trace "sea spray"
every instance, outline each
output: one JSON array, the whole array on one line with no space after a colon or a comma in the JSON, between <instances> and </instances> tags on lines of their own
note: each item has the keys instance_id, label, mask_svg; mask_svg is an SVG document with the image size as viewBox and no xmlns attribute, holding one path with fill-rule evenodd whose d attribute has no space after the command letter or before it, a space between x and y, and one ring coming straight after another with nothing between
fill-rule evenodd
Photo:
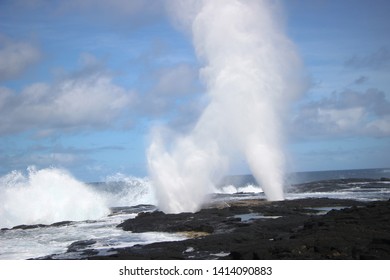
<instances>
[{"instance_id":1,"label":"sea spray","mask_svg":"<svg viewBox=\"0 0 390 280\"><path fill-rule=\"evenodd\" d=\"M97 219L105 216L110 212L104 199L85 184L78 181L65 171L60 169L50 168L38 170L34 168L30 167L26 175L19 171L14 171L4 176L0 177L0 227L10 227L22 224L50 224L56 222L69 220L76 221L80 220Z\"/></svg>"},{"instance_id":2,"label":"sea spray","mask_svg":"<svg viewBox=\"0 0 390 280\"><path fill-rule=\"evenodd\" d=\"M172 133L165 128L154 128L151 143L147 154L150 175L156 188L159 209L168 212L196 211L200 208L214 188L214 184L228 171L230 163L239 153L245 158L253 174L270 200L280 200L284 198L283 191L284 169L285 159L283 151L282 123L287 105L301 91L300 62L293 45L286 36L280 18L280 10L275 1L233 0L195 1L168 1L169 9L178 25L187 27L192 37L195 50L199 60L204 66L200 70L200 77L206 86L209 103L200 116L192 131L185 135Z\"/></svg>"},{"instance_id":3,"label":"sea spray","mask_svg":"<svg viewBox=\"0 0 390 280\"><path fill-rule=\"evenodd\" d=\"M164 144L159 141L160 136L154 136L154 141L149 148L148 153L148 157L150 173L153 183L156 188L158 206L162 211L176 213L189 211L193 212L199 209L200 203L204 202L213 189L215 178L221 178L212 172L215 172L225 164L223 158L219 155L218 146L212 139L204 139L195 135L190 135L193 137L176 137L173 144L173 149L169 152L162 149ZM201 141L209 141L209 143Z\"/></svg>"},{"instance_id":4,"label":"sea spray","mask_svg":"<svg viewBox=\"0 0 390 280\"><path fill-rule=\"evenodd\" d=\"M145 177L145 178L130 176L120 173L116 173L105 178L104 182L100 183L96 189L105 199L107 203L110 207L121 207L136 206L141 204L154 205L156 204L155 194L150 179Z\"/></svg>"}]
</instances>

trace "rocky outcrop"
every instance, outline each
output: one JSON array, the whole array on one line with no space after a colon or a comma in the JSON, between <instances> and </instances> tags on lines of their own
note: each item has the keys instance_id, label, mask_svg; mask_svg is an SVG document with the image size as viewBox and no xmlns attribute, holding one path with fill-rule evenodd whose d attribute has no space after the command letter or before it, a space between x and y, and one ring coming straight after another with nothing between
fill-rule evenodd
<instances>
[{"instance_id":1,"label":"rocky outcrop","mask_svg":"<svg viewBox=\"0 0 390 280\"><path fill-rule=\"evenodd\" d=\"M158 211L140 213L136 218L127 220L117 226L124 230L135 232L172 232L182 234L188 239L171 242L160 242L144 245L137 245L126 248L115 248L107 250L102 254L97 250L92 250L89 246L95 242L93 239L71 243L66 254L52 255L39 259L53 259L72 258L73 254L77 253L77 258L88 259L247 259L390 259L390 201L358 202L359 201L322 198L307 198L303 199L269 202L262 200L240 200L233 202L210 205L196 213L165 214Z\"/></svg>"},{"instance_id":2,"label":"rocky outcrop","mask_svg":"<svg viewBox=\"0 0 390 280\"><path fill-rule=\"evenodd\" d=\"M137 232L156 231L177 232L203 232L208 234L199 235L187 240L172 242L163 242L117 249L110 256L88 256L89 259L390 259L390 201L381 201L365 203L349 200L325 199L303 199L297 200L274 202L269 202L257 200L238 201L229 205L213 205L196 213L166 214L161 212L143 213L138 216L119 225L122 229Z\"/></svg>"},{"instance_id":3,"label":"rocky outcrop","mask_svg":"<svg viewBox=\"0 0 390 280\"><path fill-rule=\"evenodd\" d=\"M61 221L63 222L58 222L51 224L40 224L26 225L24 224L12 227L13 228L3 228L0 230L14 230L19 229L23 230L39 228L54 227L58 227L65 226L69 225L73 223L72 221Z\"/></svg>"}]
</instances>

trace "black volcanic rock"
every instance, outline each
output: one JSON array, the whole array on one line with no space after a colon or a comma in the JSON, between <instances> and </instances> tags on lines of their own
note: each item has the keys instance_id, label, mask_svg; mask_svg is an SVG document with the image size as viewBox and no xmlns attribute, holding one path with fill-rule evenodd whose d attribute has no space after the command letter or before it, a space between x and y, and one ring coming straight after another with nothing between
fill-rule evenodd
<instances>
[{"instance_id":1,"label":"black volcanic rock","mask_svg":"<svg viewBox=\"0 0 390 280\"><path fill-rule=\"evenodd\" d=\"M77 252L81 250L85 249L89 246L94 244L98 241L91 239L90 240L86 240L78 241L74 242L68 246L68 252Z\"/></svg>"},{"instance_id":2,"label":"black volcanic rock","mask_svg":"<svg viewBox=\"0 0 390 280\"><path fill-rule=\"evenodd\" d=\"M210 205L196 213L166 214L157 211L153 212L141 213L135 218L127 220L118 226L123 229L134 232L158 231L179 233L183 232L191 238L179 241L169 242L160 242L144 245L137 245L126 248L116 248L108 251L108 255L103 255L95 250L88 250L89 240L74 244L69 249L81 252L85 248L82 258L89 259L390 259L390 201L360 202L352 200L346 200L322 198L308 198L304 199L269 202L262 200L241 200L217 205ZM47 256L48 260L54 256Z\"/></svg>"},{"instance_id":3,"label":"black volcanic rock","mask_svg":"<svg viewBox=\"0 0 390 280\"><path fill-rule=\"evenodd\" d=\"M157 231L158 232L200 232L211 233L222 230L232 223L240 221L240 219L235 219L227 214L225 210L211 209L204 209L199 212L195 213L165 214L159 211L151 212L144 212L139 214L136 218L127 220L117 226L126 231L139 232Z\"/></svg>"},{"instance_id":4,"label":"black volcanic rock","mask_svg":"<svg viewBox=\"0 0 390 280\"><path fill-rule=\"evenodd\" d=\"M12 227L13 228L3 228L0 230L15 230L20 229L25 230L39 228L53 227L57 227L66 226L74 222L70 221L61 221L63 222L58 222L51 224L40 224L26 225L24 224Z\"/></svg>"},{"instance_id":5,"label":"black volcanic rock","mask_svg":"<svg viewBox=\"0 0 390 280\"><path fill-rule=\"evenodd\" d=\"M13 226L11 230L20 229L24 230L31 229L46 227L49 225L39 224L30 225L26 225L22 224L24 225Z\"/></svg>"},{"instance_id":6,"label":"black volcanic rock","mask_svg":"<svg viewBox=\"0 0 390 280\"><path fill-rule=\"evenodd\" d=\"M92 259L214 259L365 259L390 259L390 201L381 201L366 203L349 200L327 199L303 199L277 202L268 202L256 200L250 201L239 201L223 209L214 208L202 210L196 213L184 213L176 215L166 215L161 212L143 213L136 218L123 223L119 227L136 232L147 231L163 231L174 232L204 229L200 225L213 228L207 231L210 235L174 242L162 242L116 250L116 253L109 256L88 257ZM254 218L247 220L240 218L246 215ZM329 212L323 215L325 206Z\"/></svg>"},{"instance_id":7,"label":"black volcanic rock","mask_svg":"<svg viewBox=\"0 0 390 280\"><path fill-rule=\"evenodd\" d=\"M172 214L165 214L159 211L153 212L144 212L139 214L135 219L130 219L117 226L123 228L124 231L141 232L156 231L171 232L195 231L212 233L214 229L207 220L201 219L194 219L194 215L190 213Z\"/></svg>"}]
</instances>

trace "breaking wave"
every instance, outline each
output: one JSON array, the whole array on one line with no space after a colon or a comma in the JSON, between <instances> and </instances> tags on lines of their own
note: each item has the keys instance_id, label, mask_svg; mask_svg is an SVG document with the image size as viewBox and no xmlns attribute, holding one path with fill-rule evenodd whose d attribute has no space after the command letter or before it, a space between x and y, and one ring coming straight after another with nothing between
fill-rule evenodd
<instances>
[{"instance_id":1,"label":"breaking wave","mask_svg":"<svg viewBox=\"0 0 390 280\"><path fill-rule=\"evenodd\" d=\"M89 186L77 180L65 170L55 168L37 169L33 167L29 167L26 174L19 171L14 171L4 176L0 177L0 227L10 227L22 224L50 224L56 222L70 220L74 221L94 219L98 219L106 215L110 212L105 199Z\"/></svg>"}]
</instances>

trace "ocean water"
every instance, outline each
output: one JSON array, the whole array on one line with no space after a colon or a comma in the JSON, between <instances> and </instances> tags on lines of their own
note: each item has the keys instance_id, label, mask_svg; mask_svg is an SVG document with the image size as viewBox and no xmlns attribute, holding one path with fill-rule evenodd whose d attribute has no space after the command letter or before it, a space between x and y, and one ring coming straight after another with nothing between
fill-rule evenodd
<instances>
[{"instance_id":1,"label":"ocean water","mask_svg":"<svg viewBox=\"0 0 390 280\"><path fill-rule=\"evenodd\" d=\"M151 182L146 178L137 178L129 176L119 175L109 178L104 182L83 184L78 182L65 172L48 169L38 171L33 169L27 176L17 172L0 177L0 228L8 228L0 231L0 259L20 259L37 258L53 254L60 258L76 259L81 257L84 249L96 250L102 255L111 253L117 248L163 241L181 240L186 238L184 234L155 232L141 233L127 232L115 227L124 220L136 217L139 212L156 210L156 202ZM285 195L286 199L292 199L324 197L361 200L361 201L384 200L390 199L390 174L390 168L376 169L348 170L292 173L286 178ZM212 201L225 201L252 198L265 199L263 191L251 175L247 175L227 176L215 189L214 193L210 195ZM44 226L27 229L8 229L21 224L42 224L47 225L68 220L60 226ZM84 209L87 214L73 213L76 204ZM51 191L57 195L48 195ZM76 246L81 242L82 246Z\"/></svg>"}]
</instances>

